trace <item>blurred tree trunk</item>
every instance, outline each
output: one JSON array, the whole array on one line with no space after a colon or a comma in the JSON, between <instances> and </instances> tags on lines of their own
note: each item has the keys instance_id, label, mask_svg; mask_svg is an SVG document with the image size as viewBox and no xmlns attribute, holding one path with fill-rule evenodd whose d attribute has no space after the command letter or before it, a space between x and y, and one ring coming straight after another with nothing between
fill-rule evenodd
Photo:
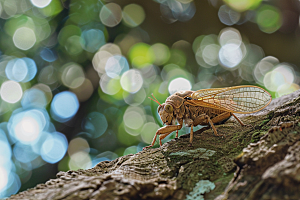
<instances>
[{"instance_id":1,"label":"blurred tree trunk","mask_svg":"<svg viewBox=\"0 0 300 200\"><path fill-rule=\"evenodd\" d=\"M8 199L124 199L202 199L203 195L205 199L300 199L299 185L300 181L300 127L299 118L300 90L289 95L276 99L264 110L257 113L246 115L239 115L242 121L249 126L242 127L232 118L224 124L216 126L219 132L226 135L226 137L215 137L210 128L203 128L194 133L194 146L189 146L189 134L184 135L165 144L159 148L153 148L134 154L124 156L112 161L102 161L94 168L86 170L59 172L56 179L49 180L44 184L40 184L33 188L13 196Z\"/></svg>"}]
</instances>

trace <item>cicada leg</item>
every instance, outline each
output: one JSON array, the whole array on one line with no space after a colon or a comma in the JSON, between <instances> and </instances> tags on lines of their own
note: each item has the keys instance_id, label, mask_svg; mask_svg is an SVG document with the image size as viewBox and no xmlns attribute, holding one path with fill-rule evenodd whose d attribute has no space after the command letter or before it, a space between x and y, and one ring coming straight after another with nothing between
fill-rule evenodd
<instances>
[{"instance_id":1,"label":"cicada leg","mask_svg":"<svg viewBox=\"0 0 300 200\"><path fill-rule=\"evenodd\" d=\"M190 145L189 146L193 145L192 144L193 138L193 125L191 125L190 136Z\"/></svg>"},{"instance_id":2,"label":"cicada leg","mask_svg":"<svg viewBox=\"0 0 300 200\"><path fill-rule=\"evenodd\" d=\"M219 134L218 133L214 125L214 123L216 123L222 121L227 118L231 116L231 113L227 112L226 112L217 116L212 119L207 115L205 114L200 115L193 121L193 125L197 125L202 123L200 122L207 121L204 123L208 123L211 127L212 128L215 135L218 136L224 136ZM190 145L192 144L193 138L193 128L191 125L190 141Z\"/></svg>"},{"instance_id":3,"label":"cicada leg","mask_svg":"<svg viewBox=\"0 0 300 200\"><path fill-rule=\"evenodd\" d=\"M159 136L160 147L161 145L162 147L162 140L167 137L170 133L173 133L171 132L167 133L166 133ZM178 130L177 129L177 131L178 131Z\"/></svg>"},{"instance_id":4,"label":"cicada leg","mask_svg":"<svg viewBox=\"0 0 300 200\"><path fill-rule=\"evenodd\" d=\"M232 117L233 115L235 119L243 126L245 126L245 125L235 114L231 113Z\"/></svg>"},{"instance_id":5,"label":"cicada leg","mask_svg":"<svg viewBox=\"0 0 300 200\"><path fill-rule=\"evenodd\" d=\"M155 135L151 144L151 145L144 147L143 150L144 150L153 146L155 143L157 136L158 135L165 134L161 137L165 136L166 138L166 136L174 131L178 130L182 128L182 127L181 123L180 125L168 125L157 130L156 134ZM160 136L160 146L161 144L161 140L162 140Z\"/></svg>"}]
</instances>

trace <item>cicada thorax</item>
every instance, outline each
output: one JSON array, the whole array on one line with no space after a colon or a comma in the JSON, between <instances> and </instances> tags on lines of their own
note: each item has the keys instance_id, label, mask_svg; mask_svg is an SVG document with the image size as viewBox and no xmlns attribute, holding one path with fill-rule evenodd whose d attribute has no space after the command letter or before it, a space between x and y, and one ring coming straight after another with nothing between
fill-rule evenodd
<instances>
[{"instance_id":1,"label":"cicada thorax","mask_svg":"<svg viewBox=\"0 0 300 200\"><path fill-rule=\"evenodd\" d=\"M212 108L200 106L194 106L189 104L185 104L185 115L184 120L189 122L186 122L186 125L190 125L193 124L194 126L199 125L207 125L210 123L206 120L202 120L201 123L197 124L193 123L194 120L201 115L205 114L205 115L209 116L210 119L212 119L225 112L228 112L221 110Z\"/></svg>"},{"instance_id":2,"label":"cicada thorax","mask_svg":"<svg viewBox=\"0 0 300 200\"><path fill-rule=\"evenodd\" d=\"M193 92L191 91L184 91L180 92L177 92L173 94L166 99L165 103L168 104L172 105L174 108L175 109L179 109L183 104L185 100L184 98Z\"/></svg>"},{"instance_id":3,"label":"cicada thorax","mask_svg":"<svg viewBox=\"0 0 300 200\"><path fill-rule=\"evenodd\" d=\"M174 109L173 114L174 112L174 117L178 120L183 118L185 113L185 109L184 102L186 101L185 97L188 96L194 92L192 91L181 91L173 94L166 99L165 104L172 105L172 106Z\"/></svg>"}]
</instances>

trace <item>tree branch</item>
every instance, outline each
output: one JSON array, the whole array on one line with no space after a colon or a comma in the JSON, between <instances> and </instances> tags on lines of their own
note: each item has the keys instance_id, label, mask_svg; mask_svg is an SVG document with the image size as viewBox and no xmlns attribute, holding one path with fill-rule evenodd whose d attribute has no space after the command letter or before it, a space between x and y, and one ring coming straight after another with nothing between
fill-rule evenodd
<instances>
[{"instance_id":1,"label":"tree branch","mask_svg":"<svg viewBox=\"0 0 300 200\"><path fill-rule=\"evenodd\" d=\"M265 109L257 113L237 116L248 126L243 127L233 118L221 125L216 125L217 131L227 137L216 137L210 128L205 127L195 132L193 146L189 146L189 133L165 143L161 148L149 149L137 153L120 157L112 161L102 161L92 169L63 172L59 172L56 179L49 180L44 184L40 184L33 188L13 196L8 199L192 199L199 198L203 195L207 199L297 199L300 195L298 187L300 180L300 133L299 119L300 107L299 90L289 95L276 99Z\"/></svg>"}]
</instances>

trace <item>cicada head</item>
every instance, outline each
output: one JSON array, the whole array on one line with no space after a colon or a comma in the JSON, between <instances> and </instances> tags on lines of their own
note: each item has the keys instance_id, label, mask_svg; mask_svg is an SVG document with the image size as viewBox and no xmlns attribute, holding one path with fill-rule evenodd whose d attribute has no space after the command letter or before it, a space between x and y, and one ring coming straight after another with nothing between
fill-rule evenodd
<instances>
[{"instance_id":1,"label":"cicada head","mask_svg":"<svg viewBox=\"0 0 300 200\"><path fill-rule=\"evenodd\" d=\"M149 97L149 99L150 99L159 104L158 111L158 112L163 123L167 125L175 125L176 118L175 117L174 112L174 108L171 104L167 103L160 104L158 100L155 98L153 94L152 95L154 99L153 99Z\"/></svg>"},{"instance_id":2,"label":"cicada head","mask_svg":"<svg viewBox=\"0 0 300 200\"><path fill-rule=\"evenodd\" d=\"M174 110L173 106L169 104L164 103L162 104L158 107L158 114L159 114L161 119L164 124L169 125L175 124L175 119L176 119L174 115Z\"/></svg>"}]
</instances>

